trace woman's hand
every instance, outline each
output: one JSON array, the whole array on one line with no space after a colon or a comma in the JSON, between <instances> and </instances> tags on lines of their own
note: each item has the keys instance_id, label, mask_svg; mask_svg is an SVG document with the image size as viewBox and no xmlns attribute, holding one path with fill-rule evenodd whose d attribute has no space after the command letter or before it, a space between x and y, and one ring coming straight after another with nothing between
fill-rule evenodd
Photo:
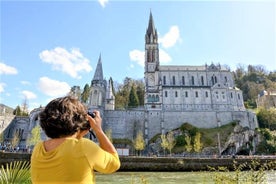
<instances>
[{"instance_id":1,"label":"woman's hand","mask_svg":"<svg viewBox=\"0 0 276 184\"><path fill-rule=\"evenodd\" d=\"M96 132L94 133L101 132L102 130L102 126L101 128L102 121L102 117L101 119L100 112L98 111L94 111L92 112L96 115L95 116L93 119L89 114L88 116L88 120L90 124L90 126L93 130L94 131Z\"/></svg>"}]
</instances>

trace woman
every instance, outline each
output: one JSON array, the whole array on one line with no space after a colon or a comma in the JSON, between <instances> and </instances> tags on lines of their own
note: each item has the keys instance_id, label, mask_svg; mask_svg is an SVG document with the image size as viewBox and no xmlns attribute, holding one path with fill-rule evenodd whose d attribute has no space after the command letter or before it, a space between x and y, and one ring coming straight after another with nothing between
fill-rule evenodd
<instances>
[{"instance_id":1,"label":"woman","mask_svg":"<svg viewBox=\"0 0 276 184\"><path fill-rule=\"evenodd\" d=\"M99 111L94 111L95 118L93 118L87 114L87 110L77 99L67 96L62 98L58 98L51 101L40 114L40 124L45 133L50 139L39 143L34 148L31 158L31 178L33 184L91 184L95 183L94 170L104 173L112 173L119 169L120 165L120 161L115 148L103 131L101 127L102 120ZM90 126L93 130L99 142L99 146L92 141L82 137L88 133L89 129L87 125L88 121Z\"/></svg>"}]
</instances>

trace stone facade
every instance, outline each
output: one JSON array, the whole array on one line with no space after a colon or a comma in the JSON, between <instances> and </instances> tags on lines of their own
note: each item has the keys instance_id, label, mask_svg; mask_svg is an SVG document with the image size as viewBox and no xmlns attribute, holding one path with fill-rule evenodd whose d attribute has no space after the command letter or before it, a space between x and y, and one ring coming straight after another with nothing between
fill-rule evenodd
<instances>
[{"instance_id":1,"label":"stone facade","mask_svg":"<svg viewBox=\"0 0 276 184\"><path fill-rule=\"evenodd\" d=\"M88 104L89 110L97 109L101 111L104 129L111 129L113 138L127 139L132 140L136 135L138 131L143 131L146 143L154 136L158 134L163 134L171 130L179 127L186 122L198 127L207 128L217 127L228 123L232 121L238 121L241 126L248 127L253 130L258 126L257 120L255 114L246 110L243 103L242 91L236 88L231 72L220 65L208 64L200 66L161 66L159 62L159 54L158 37L153 20L152 14L150 12L149 22L145 37L145 70L144 74L145 88L144 107L128 110L115 110L115 99L111 85L111 80L108 81L104 80L103 73L101 55L99 59L94 76L91 82L90 96L88 100ZM31 129L37 124L37 114L40 110L38 109L31 112L30 116L24 127L25 132L24 136L30 133ZM17 118L15 120L13 128L18 129L20 122Z\"/></svg>"}]
</instances>

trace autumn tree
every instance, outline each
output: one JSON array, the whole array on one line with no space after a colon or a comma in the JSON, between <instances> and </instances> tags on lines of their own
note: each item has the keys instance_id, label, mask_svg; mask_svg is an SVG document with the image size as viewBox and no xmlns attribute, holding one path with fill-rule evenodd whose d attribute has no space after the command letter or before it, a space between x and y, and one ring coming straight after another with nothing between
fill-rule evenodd
<instances>
[{"instance_id":1,"label":"autumn tree","mask_svg":"<svg viewBox=\"0 0 276 184\"><path fill-rule=\"evenodd\" d=\"M134 149L138 151L140 156L141 151L144 150L145 146L145 142L144 140L142 131L139 131L136 136L136 138L135 138L133 143L134 147Z\"/></svg>"},{"instance_id":2,"label":"autumn tree","mask_svg":"<svg viewBox=\"0 0 276 184\"><path fill-rule=\"evenodd\" d=\"M187 152L191 152L192 150L193 149L191 136L187 134L185 137L185 139L186 145L184 147Z\"/></svg>"},{"instance_id":3,"label":"autumn tree","mask_svg":"<svg viewBox=\"0 0 276 184\"><path fill-rule=\"evenodd\" d=\"M167 148L170 152L170 156L171 155L171 151L174 147L176 145L176 141L174 136L173 131L170 131L167 135L167 140L168 144Z\"/></svg>"},{"instance_id":4,"label":"autumn tree","mask_svg":"<svg viewBox=\"0 0 276 184\"><path fill-rule=\"evenodd\" d=\"M168 150L168 146L169 144L165 134L162 134L161 137L161 147L162 147L164 151L164 156L167 148Z\"/></svg>"},{"instance_id":5,"label":"autumn tree","mask_svg":"<svg viewBox=\"0 0 276 184\"><path fill-rule=\"evenodd\" d=\"M201 139L201 133L200 132L196 132L196 134L194 138L194 141L193 148L195 152L200 152L202 148L203 144L202 146Z\"/></svg>"}]
</instances>

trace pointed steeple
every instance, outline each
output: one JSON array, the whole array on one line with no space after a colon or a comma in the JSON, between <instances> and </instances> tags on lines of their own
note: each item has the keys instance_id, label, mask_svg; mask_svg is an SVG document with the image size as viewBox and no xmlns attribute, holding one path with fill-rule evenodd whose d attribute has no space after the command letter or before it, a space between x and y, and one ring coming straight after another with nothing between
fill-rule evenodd
<instances>
[{"instance_id":1,"label":"pointed steeple","mask_svg":"<svg viewBox=\"0 0 276 184\"><path fill-rule=\"evenodd\" d=\"M146 43L156 43L158 42L158 38L157 31L155 27L153 18L152 13L151 11L150 14L148 26L145 38L146 39Z\"/></svg>"},{"instance_id":2,"label":"pointed steeple","mask_svg":"<svg viewBox=\"0 0 276 184\"><path fill-rule=\"evenodd\" d=\"M103 72L102 67L101 54L100 54L97 65L96 70L94 74L93 82L94 81L103 81Z\"/></svg>"}]
</instances>

